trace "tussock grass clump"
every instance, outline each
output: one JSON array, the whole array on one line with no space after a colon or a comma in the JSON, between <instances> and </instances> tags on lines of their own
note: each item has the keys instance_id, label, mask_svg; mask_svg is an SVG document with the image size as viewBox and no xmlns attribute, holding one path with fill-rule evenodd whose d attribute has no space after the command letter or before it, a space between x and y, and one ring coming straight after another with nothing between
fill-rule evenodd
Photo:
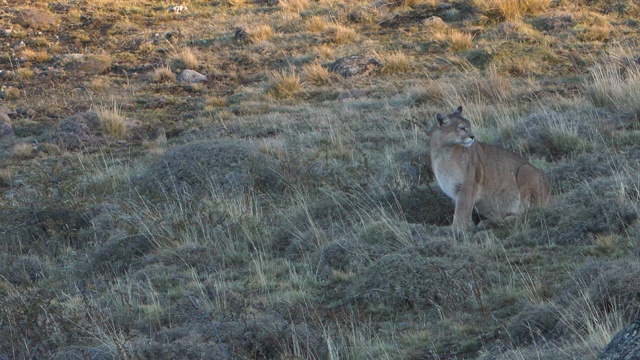
<instances>
[{"instance_id":1,"label":"tussock grass clump","mask_svg":"<svg viewBox=\"0 0 640 360\"><path fill-rule=\"evenodd\" d=\"M270 91L276 98L289 98L294 96L302 91L304 83L301 77L293 71L289 72L282 71L280 72L274 72L272 75L272 87Z\"/></svg>"},{"instance_id":2,"label":"tussock grass clump","mask_svg":"<svg viewBox=\"0 0 640 360\"><path fill-rule=\"evenodd\" d=\"M350 27L344 25L338 24L333 24L329 31L330 41L336 44L345 44L352 43L358 41L360 37L357 31Z\"/></svg>"},{"instance_id":3,"label":"tussock grass clump","mask_svg":"<svg viewBox=\"0 0 640 360\"><path fill-rule=\"evenodd\" d=\"M509 40L528 41L534 41L541 38L540 33L530 25L526 23L521 20L517 20L513 21L507 21L500 24L490 34L491 37L497 39Z\"/></svg>"},{"instance_id":4,"label":"tussock grass clump","mask_svg":"<svg viewBox=\"0 0 640 360\"><path fill-rule=\"evenodd\" d=\"M527 345L543 341L548 341L557 338L560 334L557 326L560 319L561 310L555 304L529 304L519 314L514 317L506 327L506 333L513 344L517 346Z\"/></svg>"},{"instance_id":5,"label":"tussock grass clump","mask_svg":"<svg viewBox=\"0 0 640 360\"><path fill-rule=\"evenodd\" d=\"M430 34L434 40L440 43L446 44L448 48L456 52L466 50L471 47L473 38L472 34L463 32L448 25L438 18L433 17L428 19L424 22Z\"/></svg>"},{"instance_id":6,"label":"tussock grass clump","mask_svg":"<svg viewBox=\"0 0 640 360\"><path fill-rule=\"evenodd\" d=\"M412 8L422 4L426 3L433 6L433 4L437 1L431 0L393 0L389 2L394 6L405 7Z\"/></svg>"},{"instance_id":7,"label":"tussock grass clump","mask_svg":"<svg viewBox=\"0 0 640 360\"><path fill-rule=\"evenodd\" d=\"M472 34L463 32L456 30L452 30L446 35L445 40L449 45L450 49L457 52L467 50L471 48L473 38Z\"/></svg>"},{"instance_id":8,"label":"tussock grass clump","mask_svg":"<svg viewBox=\"0 0 640 360\"><path fill-rule=\"evenodd\" d=\"M611 177L617 172L616 169L622 168L630 165L624 161L621 157L614 154L590 153L579 154L575 159L567 160L563 163L559 164L548 172L551 181L558 192L563 193L570 191L574 189L581 184L592 181L598 178L604 177L606 178Z\"/></svg>"},{"instance_id":9,"label":"tussock grass clump","mask_svg":"<svg viewBox=\"0 0 640 360\"><path fill-rule=\"evenodd\" d=\"M109 78L103 77L96 77L91 80L91 81L88 87L93 91L98 93L102 93L109 89L112 84L111 83Z\"/></svg>"},{"instance_id":10,"label":"tussock grass clump","mask_svg":"<svg viewBox=\"0 0 640 360\"><path fill-rule=\"evenodd\" d=\"M541 13L547 9L551 2L551 0L473 0L473 4L482 10L485 15L492 20L499 21L510 21L519 19L528 14L535 15Z\"/></svg>"},{"instance_id":11,"label":"tussock grass clump","mask_svg":"<svg viewBox=\"0 0 640 360\"><path fill-rule=\"evenodd\" d=\"M623 113L628 112L636 113L640 111L640 65L634 62L625 65L615 61L606 63L598 64L590 70L591 80L587 85L587 94L594 105Z\"/></svg>"},{"instance_id":12,"label":"tussock grass clump","mask_svg":"<svg viewBox=\"0 0 640 360\"><path fill-rule=\"evenodd\" d=\"M576 18L576 25L572 28L572 32L582 41L607 41L612 34L614 29L607 18L597 13L588 12L582 14Z\"/></svg>"},{"instance_id":13,"label":"tussock grass clump","mask_svg":"<svg viewBox=\"0 0 640 360\"><path fill-rule=\"evenodd\" d=\"M17 88L12 86L7 88L4 92L6 99L13 100L20 98L20 90ZM22 78L19 74L21 69L17 69L19 70L15 72L15 74L18 78ZM30 76L34 75L31 71Z\"/></svg>"},{"instance_id":14,"label":"tussock grass clump","mask_svg":"<svg viewBox=\"0 0 640 360\"><path fill-rule=\"evenodd\" d=\"M333 60L335 58L335 54L334 49L330 46L326 44L323 44L316 47L315 50L319 57L323 59L329 60Z\"/></svg>"},{"instance_id":15,"label":"tussock grass clump","mask_svg":"<svg viewBox=\"0 0 640 360\"><path fill-rule=\"evenodd\" d=\"M269 25L265 24L248 27L246 31L248 35L250 40L254 43L258 43L272 39L274 37L275 33L274 29Z\"/></svg>"},{"instance_id":16,"label":"tussock grass clump","mask_svg":"<svg viewBox=\"0 0 640 360\"><path fill-rule=\"evenodd\" d=\"M385 74L394 74L406 72L411 69L411 62L409 57L405 54L401 52L397 51L392 53L382 56L382 60L383 66L381 71Z\"/></svg>"},{"instance_id":17,"label":"tussock grass clump","mask_svg":"<svg viewBox=\"0 0 640 360\"><path fill-rule=\"evenodd\" d=\"M10 185L11 184L14 171L12 169L4 168L0 170L0 187L5 187Z\"/></svg>"},{"instance_id":18,"label":"tussock grass clump","mask_svg":"<svg viewBox=\"0 0 640 360\"><path fill-rule=\"evenodd\" d=\"M307 9L310 5L310 4L309 0L283 0L279 2L279 4L284 12L287 13L294 13L298 14L303 11Z\"/></svg>"},{"instance_id":19,"label":"tussock grass clump","mask_svg":"<svg viewBox=\"0 0 640 360\"><path fill-rule=\"evenodd\" d=\"M127 135L127 128L126 119L115 101L112 106L101 106L96 109L96 114L98 117L103 132L107 135L117 138L122 138Z\"/></svg>"},{"instance_id":20,"label":"tussock grass clump","mask_svg":"<svg viewBox=\"0 0 640 360\"><path fill-rule=\"evenodd\" d=\"M555 302L563 308L558 327L564 337L577 336L585 343L597 343L599 350L608 343L616 332L639 316L639 306L636 294L640 285L638 278L640 271L637 262L625 260L612 261L587 262L571 274L570 279L563 286L564 291L559 295Z\"/></svg>"},{"instance_id":21,"label":"tussock grass clump","mask_svg":"<svg viewBox=\"0 0 640 360\"><path fill-rule=\"evenodd\" d=\"M32 154L34 149L32 144L26 143L19 143L14 146L13 151L14 156L24 159L31 157Z\"/></svg>"},{"instance_id":22,"label":"tussock grass clump","mask_svg":"<svg viewBox=\"0 0 640 360\"><path fill-rule=\"evenodd\" d=\"M147 172L140 178L138 182L142 189L150 192L165 191L171 192L185 190L198 193L205 191L212 187L221 189L225 191L241 191L250 187L275 189L278 182L277 177L271 169L269 160L250 142L234 140L216 140L214 141L199 141L167 150L160 159L152 164Z\"/></svg>"},{"instance_id":23,"label":"tussock grass clump","mask_svg":"<svg viewBox=\"0 0 640 360\"><path fill-rule=\"evenodd\" d=\"M167 66L163 66L165 67L160 67L155 69L152 74L151 76L153 81L155 82L164 83L169 82L173 82L176 80L176 76L174 72Z\"/></svg>"},{"instance_id":24,"label":"tussock grass clump","mask_svg":"<svg viewBox=\"0 0 640 360\"><path fill-rule=\"evenodd\" d=\"M326 20L323 17L315 15L317 16L312 16L307 22L306 27L307 31L315 33L322 33L326 31L330 28L331 24L331 23Z\"/></svg>"},{"instance_id":25,"label":"tussock grass clump","mask_svg":"<svg viewBox=\"0 0 640 360\"><path fill-rule=\"evenodd\" d=\"M42 260L40 257L31 255L23 255L14 260L10 266L7 273L4 277L13 284L20 285L30 285L35 283L40 280L43 280L47 276L50 269Z\"/></svg>"},{"instance_id":26,"label":"tussock grass clump","mask_svg":"<svg viewBox=\"0 0 640 360\"><path fill-rule=\"evenodd\" d=\"M121 275L127 272L135 261L156 248L155 244L150 237L143 235L131 235L121 231L117 236L113 236L104 242L100 244L91 252L86 264L86 271L89 272L97 270L106 274L117 275Z\"/></svg>"},{"instance_id":27,"label":"tussock grass clump","mask_svg":"<svg viewBox=\"0 0 640 360\"><path fill-rule=\"evenodd\" d=\"M576 112L559 113L549 110L544 110L543 112L532 114L523 121L518 122L514 128L514 138L518 143L516 146L531 153L538 154L545 157L549 160L557 160L568 156L577 155L584 152L591 152L595 147L595 142L594 128L589 129L582 126L580 118L584 118L587 114L580 114Z\"/></svg>"},{"instance_id":28,"label":"tussock grass clump","mask_svg":"<svg viewBox=\"0 0 640 360\"><path fill-rule=\"evenodd\" d=\"M22 51L22 56L28 61L38 63L43 63L48 62L52 58L50 54L45 50L38 50L26 49Z\"/></svg>"},{"instance_id":29,"label":"tussock grass clump","mask_svg":"<svg viewBox=\"0 0 640 360\"><path fill-rule=\"evenodd\" d=\"M78 72L97 75L107 72L111 66L113 62L112 56L106 53L100 54L78 55L70 55L64 58L63 59L63 65L65 70L72 72Z\"/></svg>"},{"instance_id":30,"label":"tussock grass clump","mask_svg":"<svg viewBox=\"0 0 640 360\"><path fill-rule=\"evenodd\" d=\"M94 111L89 111L84 113L80 113L66 118L58 125L53 135L54 142L65 150L75 150L83 148L89 148L99 144L102 140L95 135L101 128L100 120Z\"/></svg>"},{"instance_id":31,"label":"tussock grass clump","mask_svg":"<svg viewBox=\"0 0 640 360\"><path fill-rule=\"evenodd\" d=\"M355 5L353 7L346 9L339 18L340 21L347 21L353 23L357 23L361 24L366 23L371 23L376 21L380 15L380 9L373 6L367 5L359 6Z\"/></svg>"},{"instance_id":32,"label":"tussock grass clump","mask_svg":"<svg viewBox=\"0 0 640 360\"><path fill-rule=\"evenodd\" d=\"M330 83L331 79L331 74L327 68L321 64L317 63L306 65L303 69L305 76L305 81L314 84L319 85L326 84Z\"/></svg>"},{"instance_id":33,"label":"tussock grass clump","mask_svg":"<svg viewBox=\"0 0 640 360\"><path fill-rule=\"evenodd\" d=\"M375 306L382 304L402 308L406 307L425 308L439 306L449 309L455 309L468 300L472 299L473 266L464 260L436 257L432 257L423 249L419 247L409 247L395 253L382 257L361 274L358 281L351 290L351 296L357 295L356 299Z\"/></svg>"},{"instance_id":34,"label":"tussock grass clump","mask_svg":"<svg viewBox=\"0 0 640 360\"><path fill-rule=\"evenodd\" d=\"M209 109L213 109L223 107L227 105L227 99L224 97L213 95L209 96L205 99L206 108Z\"/></svg>"},{"instance_id":35,"label":"tussock grass clump","mask_svg":"<svg viewBox=\"0 0 640 360\"><path fill-rule=\"evenodd\" d=\"M599 178L577 187L563 196L561 202L557 205L533 214L528 220L531 226L529 240L544 243L550 241L559 245L593 245L597 237L608 235L623 235L640 217L636 204L638 198L633 189L638 189L632 178L618 175L610 178ZM542 231L537 227L543 227L547 230Z\"/></svg>"},{"instance_id":36,"label":"tussock grass clump","mask_svg":"<svg viewBox=\"0 0 640 360\"><path fill-rule=\"evenodd\" d=\"M36 74L33 70L29 68L21 67L15 71L15 75L18 79L25 80L31 79Z\"/></svg>"},{"instance_id":37,"label":"tussock grass clump","mask_svg":"<svg viewBox=\"0 0 640 360\"><path fill-rule=\"evenodd\" d=\"M173 63L175 68L184 69L196 69L199 65L199 61L196 52L190 48L183 48L173 56Z\"/></svg>"}]
</instances>

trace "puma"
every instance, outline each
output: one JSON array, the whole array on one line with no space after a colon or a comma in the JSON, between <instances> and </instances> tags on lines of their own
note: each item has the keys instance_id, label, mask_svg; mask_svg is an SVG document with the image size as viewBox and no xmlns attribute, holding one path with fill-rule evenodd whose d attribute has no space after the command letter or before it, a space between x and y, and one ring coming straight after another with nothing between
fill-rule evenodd
<instances>
[{"instance_id":1,"label":"puma","mask_svg":"<svg viewBox=\"0 0 640 360\"><path fill-rule=\"evenodd\" d=\"M430 131L430 149L431 165L437 181L444 193L454 201L455 205L452 227L455 232L466 231L473 227L472 214L474 207L479 214L494 223L502 223L514 219L532 205L545 206L551 201L551 187L548 177L522 157L506 149L476 141L469 121L462 116L462 105L447 116L440 113L436 115L438 124Z\"/></svg>"}]
</instances>

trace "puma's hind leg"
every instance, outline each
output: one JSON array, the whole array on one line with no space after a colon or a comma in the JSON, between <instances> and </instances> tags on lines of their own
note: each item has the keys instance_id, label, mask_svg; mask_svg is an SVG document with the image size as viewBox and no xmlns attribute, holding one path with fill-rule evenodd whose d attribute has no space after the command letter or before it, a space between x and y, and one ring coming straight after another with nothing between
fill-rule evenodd
<instances>
[{"instance_id":1,"label":"puma's hind leg","mask_svg":"<svg viewBox=\"0 0 640 360\"><path fill-rule=\"evenodd\" d=\"M519 168L516 176L516 180L520 194L521 202L524 208L528 208L533 205L538 206L543 206L548 204L551 199L551 189L549 180L543 172L528 163Z\"/></svg>"}]
</instances>

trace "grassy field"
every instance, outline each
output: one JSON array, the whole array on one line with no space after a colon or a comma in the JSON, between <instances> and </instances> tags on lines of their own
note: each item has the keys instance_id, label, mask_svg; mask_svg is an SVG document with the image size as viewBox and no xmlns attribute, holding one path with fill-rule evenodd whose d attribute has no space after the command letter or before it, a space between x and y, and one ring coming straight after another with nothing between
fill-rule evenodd
<instances>
[{"instance_id":1,"label":"grassy field","mask_svg":"<svg viewBox=\"0 0 640 360\"><path fill-rule=\"evenodd\" d=\"M0 124L0 359L82 359L594 359L615 333L639 315L640 308L640 5L631 0L404 0L358 1L336 0L238 0L167 2L144 0L61 0L56 2L7 0L0 10L0 109L9 114ZM454 239L449 231L454 205L438 188L430 168L427 131L437 112L449 113L462 104L479 140L515 150L550 175L555 203L546 209L531 209L515 223ZM354 54L371 60L368 74L345 77L337 73L337 60ZM207 75L207 81L192 84L176 80L184 68Z\"/></svg>"}]
</instances>

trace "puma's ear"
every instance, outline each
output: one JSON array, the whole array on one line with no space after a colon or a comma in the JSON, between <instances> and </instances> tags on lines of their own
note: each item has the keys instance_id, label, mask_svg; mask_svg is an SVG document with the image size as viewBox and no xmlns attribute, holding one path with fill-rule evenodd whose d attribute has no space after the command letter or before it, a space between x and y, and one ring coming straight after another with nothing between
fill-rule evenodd
<instances>
[{"instance_id":1,"label":"puma's ear","mask_svg":"<svg viewBox=\"0 0 640 360\"><path fill-rule=\"evenodd\" d=\"M436 116L437 122L438 120L438 125L441 126L446 122L448 121L448 118L444 115L441 113L437 113Z\"/></svg>"},{"instance_id":2,"label":"puma's ear","mask_svg":"<svg viewBox=\"0 0 640 360\"><path fill-rule=\"evenodd\" d=\"M460 115L462 112L462 106L459 106L454 112L453 114Z\"/></svg>"}]
</instances>

